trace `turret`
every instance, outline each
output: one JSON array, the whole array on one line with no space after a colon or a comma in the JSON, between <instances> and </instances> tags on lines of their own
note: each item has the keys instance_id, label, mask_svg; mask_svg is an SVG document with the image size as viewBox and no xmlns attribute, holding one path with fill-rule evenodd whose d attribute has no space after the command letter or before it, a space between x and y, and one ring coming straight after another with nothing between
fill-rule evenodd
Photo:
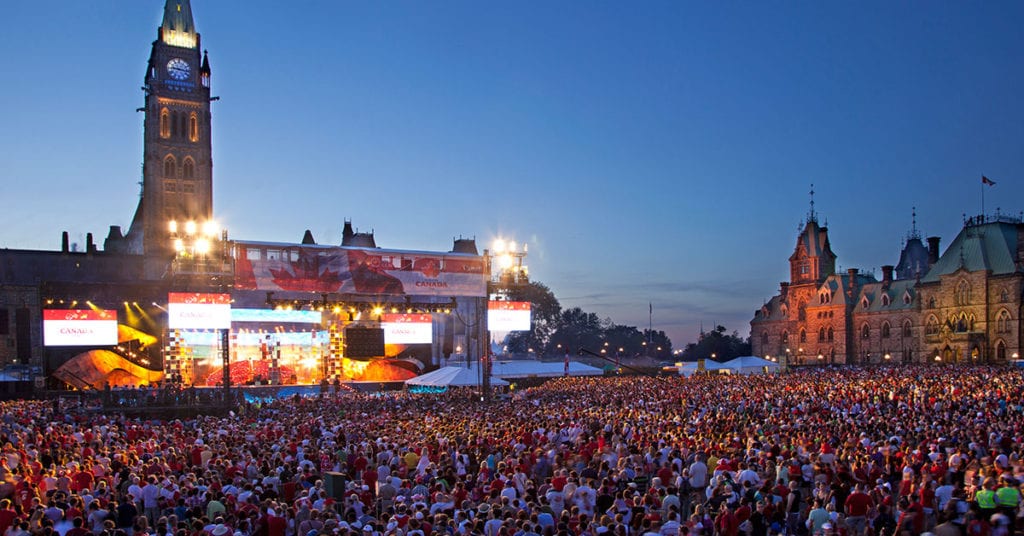
<instances>
[{"instance_id":1,"label":"turret","mask_svg":"<svg viewBox=\"0 0 1024 536\"><path fill-rule=\"evenodd\" d=\"M208 51L204 49L202 63L200 71L201 78L201 82L204 87L209 88L210 84L211 72L208 57Z\"/></svg>"}]
</instances>

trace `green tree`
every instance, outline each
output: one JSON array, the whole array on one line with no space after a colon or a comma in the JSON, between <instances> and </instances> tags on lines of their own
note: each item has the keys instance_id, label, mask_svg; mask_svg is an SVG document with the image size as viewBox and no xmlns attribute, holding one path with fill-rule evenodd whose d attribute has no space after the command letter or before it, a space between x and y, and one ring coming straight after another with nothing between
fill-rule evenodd
<instances>
[{"instance_id":1,"label":"green tree","mask_svg":"<svg viewBox=\"0 0 1024 536\"><path fill-rule=\"evenodd\" d=\"M539 351L547 346L552 334L558 327L562 310L561 305L549 287L539 282L532 281L527 284L508 288L504 292L510 301L527 301L531 303L531 331L513 332L505 340L510 352L525 352L531 348Z\"/></svg>"},{"instance_id":2,"label":"green tree","mask_svg":"<svg viewBox=\"0 0 1024 536\"><path fill-rule=\"evenodd\" d=\"M750 355L751 349L749 339L741 339L736 331L728 335L724 326L718 325L712 331L702 334L697 343L688 343L682 353L682 360L687 361L694 361L701 358L711 358L713 354L716 361L724 361L741 356Z\"/></svg>"},{"instance_id":3,"label":"green tree","mask_svg":"<svg viewBox=\"0 0 1024 536\"><path fill-rule=\"evenodd\" d=\"M587 348L595 351L603 341L603 331L601 321L595 313L588 313L577 307L561 311L557 328L551 336L546 347L548 353L559 355L568 352L574 354L581 348Z\"/></svg>"}]
</instances>

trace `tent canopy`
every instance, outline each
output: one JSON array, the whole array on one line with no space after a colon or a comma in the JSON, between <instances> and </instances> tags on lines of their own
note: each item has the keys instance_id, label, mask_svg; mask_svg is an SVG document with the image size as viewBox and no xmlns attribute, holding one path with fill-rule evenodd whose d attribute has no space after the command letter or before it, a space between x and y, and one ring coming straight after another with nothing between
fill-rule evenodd
<instances>
[{"instance_id":1,"label":"tent canopy","mask_svg":"<svg viewBox=\"0 0 1024 536\"><path fill-rule=\"evenodd\" d=\"M738 373L746 374L753 373L758 373L766 371L771 372L779 371L780 367L778 363L754 356L741 356L726 362L724 365Z\"/></svg>"},{"instance_id":2,"label":"tent canopy","mask_svg":"<svg viewBox=\"0 0 1024 536\"><path fill-rule=\"evenodd\" d=\"M480 380L479 376L480 372L478 368L469 369L461 367L447 366L425 374L406 380L406 385L411 385L435 387L457 387L476 386L480 384ZM492 375L490 383L493 386L502 386L507 385L509 383Z\"/></svg>"},{"instance_id":3,"label":"tent canopy","mask_svg":"<svg viewBox=\"0 0 1024 536\"><path fill-rule=\"evenodd\" d=\"M725 363L721 363L707 358L704 362L704 371L729 370L729 368ZM697 372L699 363L697 362L685 362L679 369L679 375L689 376Z\"/></svg>"},{"instance_id":4,"label":"tent canopy","mask_svg":"<svg viewBox=\"0 0 1024 536\"><path fill-rule=\"evenodd\" d=\"M553 362L545 362L529 360L514 360L510 361L495 361L492 366L493 376L509 379L535 377L560 377L566 375L565 361ZM568 376L595 376L603 374L603 370L574 361L569 361Z\"/></svg>"}]
</instances>

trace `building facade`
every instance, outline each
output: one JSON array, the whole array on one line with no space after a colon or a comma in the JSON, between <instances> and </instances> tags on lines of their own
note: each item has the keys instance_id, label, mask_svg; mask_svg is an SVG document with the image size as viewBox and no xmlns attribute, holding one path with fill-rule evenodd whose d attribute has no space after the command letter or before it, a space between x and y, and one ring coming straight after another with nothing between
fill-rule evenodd
<instances>
[{"instance_id":1,"label":"building facade","mask_svg":"<svg viewBox=\"0 0 1024 536\"><path fill-rule=\"evenodd\" d=\"M486 263L472 239L456 239L449 252L388 250L379 248L373 233L360 233L345 220L340 245L318 244L308 230L299 242L281 243L229 240L226 232L214 228L211 104L211 68L196 28L189 0L165 0L164 13L145 70L143 174L141 197L127 232L113 225L100 249L89 232L83 248L70 244L65 231L59 251L0 249L0 368L25 367L37 386L93 388L109 383L151 382L181 370L181 361L197 361L196 347L204 348L210 361L223 355L225 371L231 359L253 368L254 361L273 359L275 369L282 355L293 354L295 365L315 370L311 381L340 376L345 344L344 333L348 328L383 330L382 312L426 315L433 331L432 342L410 350L397 346L371 356L432 366L460 351L466 360L476 360L487 349L483 318L486 308ZM169 322L170 294L230 294L232 308L246 308L251 320L231 321L230 338L214 340L205 328L194 334L194 348L184 349L185 334ZM47 344L44 313L52 310L117 312L117 344L99 346ZM252 313L271 313L273 309L300 309L317 313L318 322L269 320ZM258 343L236 342L258 330ZM357 365L369 370L379 363L363 362Z\"/></svg>"},{"instance_id":2,"label":"building facade","mask_svg":"<svg viewBox=\"0 0 1024 536\"><path fill-rule=\"evenodd\" d=\"M789 366L835 364L1003 362L1020 357L1022 296L1024 289L1024 225L1020 219L997 215L968 218L958 235L940 256L938 237L929 237L925 247L915 225L905 243L897 265L883 265L881 279L853 268L837 274L827 228L821 226L812 210L797 238L797 245L790 259L790 281L780 283L780 291L756 311L750 325L753 354L786 362Z\"/></svg>"}]
</instances>

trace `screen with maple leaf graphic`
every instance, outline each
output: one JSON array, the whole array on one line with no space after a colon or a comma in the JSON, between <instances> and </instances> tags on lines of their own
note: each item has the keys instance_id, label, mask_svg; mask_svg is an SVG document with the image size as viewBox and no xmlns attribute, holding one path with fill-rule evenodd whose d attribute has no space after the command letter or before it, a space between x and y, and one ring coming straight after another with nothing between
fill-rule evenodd
<instances>
[{"instance_id":1,"label":"screen with maple leaf graphic","mask_svg":"<svg viewBox=\"0 0 1024 536\"><path fill-rule=\"evenodd\" d=\"M235 286L241 290L285 291L318 293L344 293L392 295L451 296L486 296L486 285L483 257L456 253L433 253L363 248L347 248L334 246L288 245L253 242L236 242Z\"/></svg>"}]
</instances>

